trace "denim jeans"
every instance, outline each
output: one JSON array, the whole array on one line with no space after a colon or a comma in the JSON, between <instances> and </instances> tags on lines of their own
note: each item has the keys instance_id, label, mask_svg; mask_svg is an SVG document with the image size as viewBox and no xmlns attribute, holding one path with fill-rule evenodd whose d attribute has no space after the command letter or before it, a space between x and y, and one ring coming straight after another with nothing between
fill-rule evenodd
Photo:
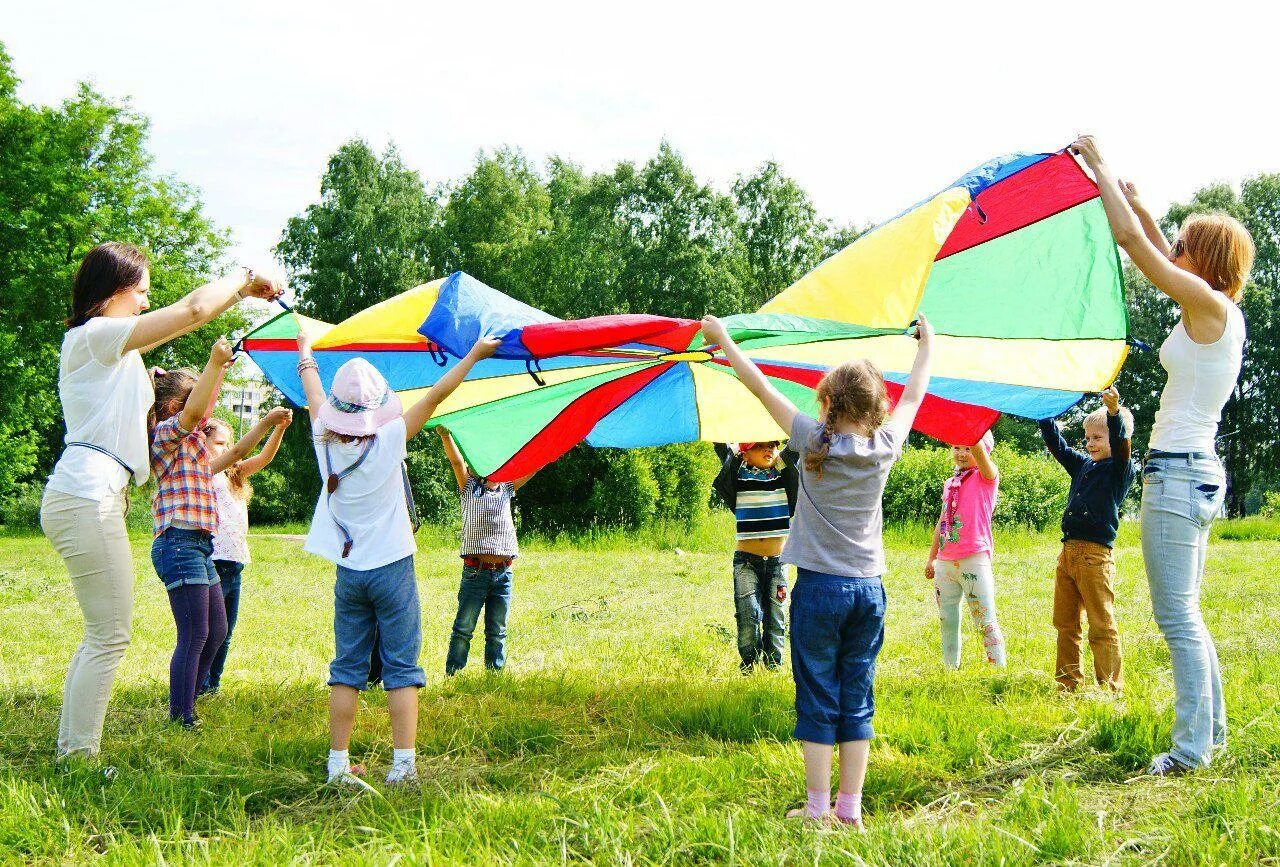
<instances>
[{"instance_id":1,"label":"denim jeans","mask_svg":"<svg viewBox=\"0 0 1280 867\"><path fill-rule=\"evenodd\" d=\"M242 575L244 564L228 560L213 560L214 567L220 577L227 622L226 638L215 652L209 674L200 688L202 692L218 689L238 616Z\"/></svg>"},{"instance_id":2,"label":"denim jeans","mask_svg":"<svg viewBox=\"0 0 1280 867\"><path fill-rule=\"evenodd\" d=\"M151 555L154 569L168 591L178 586L195 584L210 585L218 583L220 579L212 560L212 536L208 531L174 527L169 527L153 540Z\"/></svg>"},{"instance_id":3,"label":"denim jeans","mask_svg":"<svg viewBox=\"0 0 1280 867\"><path fill-rule=\"evenodd\" d=\"M1141 517L1142 545L1154 616L1169 648L1176 696L1171 756L1192 768L1210 763L1214 746L1224 744L1226 736L1226 712L1216 647L1200 612L1200 597L1211 523L1223 506L1226 482L1222 466L1216 459L1190 458L1150 458L1144 468Z\"/></svg>"},{"instance_id":4,"label":"denim jeans","mask_svg":"<svg viewBox=\"0 0 1280 867\"><path fill-rule=\"evenodd\" d=\"M762 656L765 666L775 668L781 664L786 628L785 605L787 586L780 558L761 556L742 551L735 551L733 558L734 594L738 649L744 669L750 669Z\"/></svg>"},{"instance_id":5,"label":"denim jeans","mask_svg":"<svg viewBox=\"0 0 1280 867\"><path fill-rule=\"evenodd\" d=\"M376 633L380 640L384 685L387 690L425 686L425 673L418 664L421 648L421 617L413 554L400 560L371 570L354 570L338 565L334 591L335 601L334 631L335 639L335 657L330 666L329 685L343 685L362 690L367 688L371 653Z\"/></svg>"},{"instance_id":6,"label":"denim jeans","mask_svg":"<svg viewBox=\"0 0 1280 867\"><path fill-rule=\"evenodd\" d=\"M482 608L485 616L485 666L493 670L501 670L505 664L506 623L511 599L512 568L486 569L464 566L458 594L458 610L453 624L446 664L446 673L451 676L466 666L472 637Z\"/></svg>"},{"instance_id":7,"label":"denim jeans","mask_svg":"<svg viewBox=\"0 0 1280 867\"><path fill-rule=\"evenodd\" d=\"M883 644L886 595L880 578L849 578L799 569L791 603L791 658L796 691L797 723L793 734L797 739L822 745L872 739L874 735L872 720L874 713L874 679L876 659Z\"/></svg>"}]
</instances>

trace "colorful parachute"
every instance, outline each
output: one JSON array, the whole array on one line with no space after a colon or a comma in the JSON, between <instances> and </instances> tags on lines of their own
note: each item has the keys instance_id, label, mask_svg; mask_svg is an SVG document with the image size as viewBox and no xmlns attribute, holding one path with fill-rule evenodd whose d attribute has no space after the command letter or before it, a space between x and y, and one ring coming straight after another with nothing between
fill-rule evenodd
<instances>
[{"instance_id":1,"label":"colorful parachute","mask_svg":"<svg viewBox=\"0 0 1280 867\"><path fill-rule=\"evenodd\" d=\"M1059 153L1005 157L978 167L942 192L864 235L766 304L759 313L726 318L731 334L779 388L806 412L816 411L813 388L825 370L851 357L869 357L881 367L895 400L915 355L915 342L905 334L919 310L931 319L939 335L929 396L917 419L917 429L947 442L974 443L1002 411L1032 418L1053 417L1113 381L1126 355L1127 325L1119 260L1095 187L1070 156ZM357 353L370 359L407 400L433 382L481 333L504 336L497 355L479 364L431 422L449 426L474 471L502 481L536 470L583 440L595 446L635 447L693 440L730 441L772 439L783 435L713 347L704 346L696 321L630 314L562 322L459 273L381 303L335 326L290 316L278 317L247 336L244 347L293 402L302 403L291 340L301 326L311 335L326 386L339 364Z\"/></svg>"}]
</instances>

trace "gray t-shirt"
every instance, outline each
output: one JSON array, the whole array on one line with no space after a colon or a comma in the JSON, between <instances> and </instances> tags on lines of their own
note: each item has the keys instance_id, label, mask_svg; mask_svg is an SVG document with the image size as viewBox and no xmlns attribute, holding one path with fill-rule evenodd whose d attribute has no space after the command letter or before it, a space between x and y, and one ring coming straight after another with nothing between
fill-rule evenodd
<instances>
[{"instance_id":1,"label":"gray t-shirt","mask_svg":"<svg viewBox=\"0 0 1280 867\"><path fill-rule=\"evenodd\" d=\"M883 523L882 499L889 470L903 449L898 432L890 426L883 426L869 438L854 434L835 434L819 478L804 467L803 456L807 448L821 433L821 423L802 413L796 413L791 432L791 442L802 457L799 468L801 484L790 533L782 554L782 561L812 571L852 578L880 577L886 572L882 536Z\"/></svg>"}]
</instances>

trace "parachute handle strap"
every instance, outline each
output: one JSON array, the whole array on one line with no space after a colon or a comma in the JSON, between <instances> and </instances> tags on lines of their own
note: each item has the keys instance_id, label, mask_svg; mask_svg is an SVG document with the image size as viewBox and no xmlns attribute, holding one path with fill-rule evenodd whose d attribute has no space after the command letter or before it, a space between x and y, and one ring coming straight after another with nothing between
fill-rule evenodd
<instances>
[{"instance_id":1,"label":"parachute handle strap","mask_svg":"<svg viewBox=\"0 0 1280 867\"><path fill-rule=\"evenodd\" d=\"M981 224L986 224L988 217L986 213L978 202L976 198L971 201L971 205L974 209L980 223Z\"/></svg>"},{"instance_id":2,"label":"parachute handle strap","mask_svg":"<svg viewBox=\"0 0 1280 867\"><path fill-rule=\"evenodd\" d=\"M539 359L531 358L526 360L526 368L528 373L534 380L537 385L542 386L546 386L546 381L540 375L542 371Z\"/></svg>"},{"instance_id":3,"label":"parachute handle strap","mask_svg":"<svg viewBox=\"0 0 1280 867\"><path fill-rule=\"evenodd\" d=\"M1148 352L1152 351L1152 347L1148 344L1134 337L1130 336L1125 340L1129 345L1142 352Z\"/></svg>"},{"instance_id":4,"label":"parachute handle strap","mask_svg":"<svg viewBox=\"0 0 1280 867\"><path fill-rule=\"evenodd\" d=\"M443 367L447 366L447 358L443 350L433 341L428 341L427 345L427 349L432 359L438 366Z\"/></svg>"}]
</instances>

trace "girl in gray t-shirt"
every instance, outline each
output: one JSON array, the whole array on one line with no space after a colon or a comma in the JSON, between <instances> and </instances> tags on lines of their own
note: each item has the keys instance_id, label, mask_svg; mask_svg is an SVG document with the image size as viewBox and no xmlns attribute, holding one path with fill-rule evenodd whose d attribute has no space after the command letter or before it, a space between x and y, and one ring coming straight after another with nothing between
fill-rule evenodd
<instances>
[{"instance_id":1,"label":"girl in gray t-shirt","mask_svg":"<svg viewBox=\"0 0 1280 867\"><path fill-rule=\"evenodd\" d=\"M835 820L861 828L861 794L873 729L875 661L882 643L886 600L883 587L882 498L889 469L899 456L927 390L933 331L922 315L916 333L919 344L911 374L895 409L889 414L885 383L878 369L867 360L850 360L827 372L816 389L820 410L817 420L799 411L738 348L718 318L708 316L702 321L706 343L718 345L743 384L758 398L801 455L800 487L795 514L781 559L798 566L791 604L791 653L796 692L797 723L793 734L803 745L807 796L806 805L786 815L819 822L831 813L830 780L835 744L840 744L839 792L834 811Z\"/></svg>"}]
</instances>

